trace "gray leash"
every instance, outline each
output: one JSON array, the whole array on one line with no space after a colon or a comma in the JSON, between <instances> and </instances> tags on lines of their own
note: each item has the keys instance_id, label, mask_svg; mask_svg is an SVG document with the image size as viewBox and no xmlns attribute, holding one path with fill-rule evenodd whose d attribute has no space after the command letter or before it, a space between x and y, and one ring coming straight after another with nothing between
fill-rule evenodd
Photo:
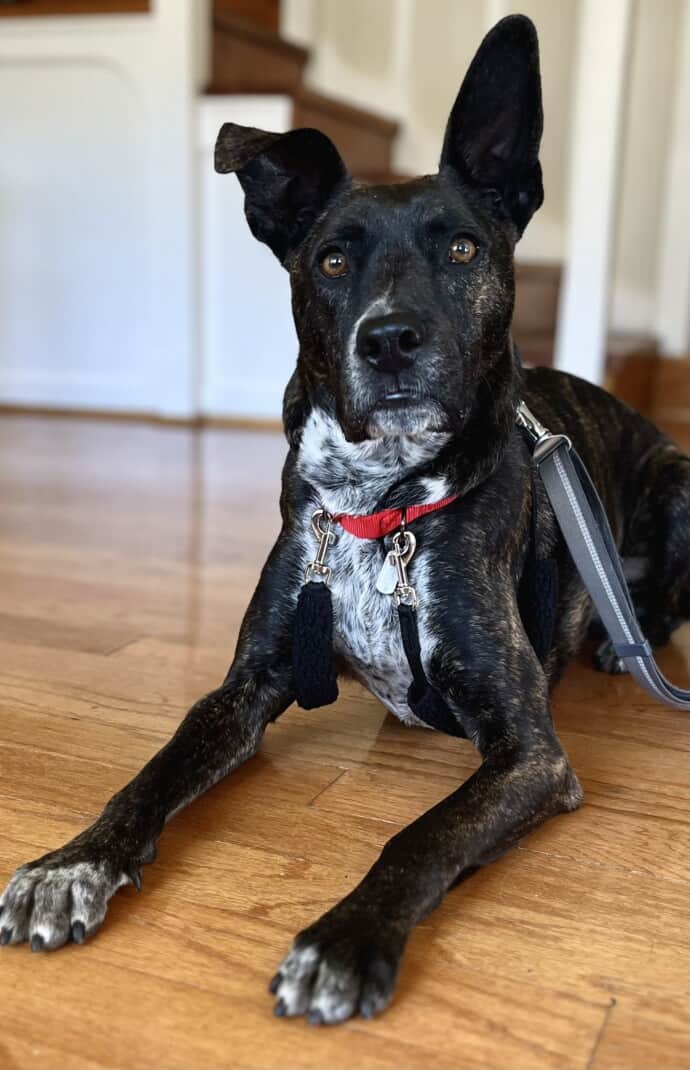
<instances>
[{"instance_id":1,"label":"gray leash","mask_svg":"<svg viewBox=\"0 0 690 1070\"><path fill-rule=\"evenodd\" d=\"M678 709L690 712L690 691L679 688L665 678L656 664L651 648L638 623L620 559L603 505L584 465L567 436L550 433L521 401L516 416L518 425L526 431L532 444L534 461L539 471L557 520L576 566L611 640L615 652L638 683L659 700Z\"/></svg>"}]
</instances>

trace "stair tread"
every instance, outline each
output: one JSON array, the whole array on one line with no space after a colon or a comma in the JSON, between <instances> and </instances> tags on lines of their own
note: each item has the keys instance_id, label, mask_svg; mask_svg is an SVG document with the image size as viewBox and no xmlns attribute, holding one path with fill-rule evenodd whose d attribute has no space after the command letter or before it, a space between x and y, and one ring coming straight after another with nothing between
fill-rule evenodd
<instances>
[{"instance_id":1,"label":"stair tread","mask_svg":"<svg viewBox=\"0 0 690 1070\"><path fill-rule=\"evenodd\" d=\"M351 122L360 125L365 125L376 130L389 139L394 138L399 129L399 123L377 113L349 103L343 100L306 87L301 87L293 96L304 106L326 113L341 121Z\"/></svg>"},{"instance_id":2,"label":"stair tread","mask_svg":"<svg viewBox=\"0 0 690 1070\"><path fill-rule=\"evenodd\" d=\"M225 12L215 12L213 19L213 72L205 95L276 94L290 96L293 102L293 126L319 126L346 150L344 154L354 174L366 181L375 181L378 176L392 177L391 158L392 143L400 127L396 121L338 98L307 87L303 83L303 69L309 57L309 51L286 41L270 29L256 25L241 16Z\"/></svg>"},{"instance_id":3,"label":"stair tread","mask_svg":"<svg viewBox=\"0 0 690 1070\"><path fill-rule=\"evenodd\" d=\"M275 51L292 58L297 62L306 63L309 57L309 50L286 40L277 33L259 26L240 16L222 12L216 12L213 16L213 33L218 32L245 40L271 51Z\"/></svg>"}]
</instances>

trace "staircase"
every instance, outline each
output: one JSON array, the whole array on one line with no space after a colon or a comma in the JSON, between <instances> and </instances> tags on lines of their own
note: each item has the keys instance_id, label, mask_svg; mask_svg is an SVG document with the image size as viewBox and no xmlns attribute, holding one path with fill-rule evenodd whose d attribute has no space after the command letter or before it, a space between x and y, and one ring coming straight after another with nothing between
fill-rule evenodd
<instances>
[{"instance_id":1,"label":"staircase","mask_svg":"<svg viewBox=\"0 0 690 1070\"><path fill-rule=\"evenodd\" d=\"M560 265L516 262L516 296L512 330L513 336L520 350L523 362L530 365L552 365L560 286L562 273Z\"/></svg>"},{"instance_id":2,"label":"staircase","mask_svg":"<svg viewBox=\"0 0 690 1070\"><path fill-rule=\"evenodd\" d=\"M352 174L360 180L372 182L395 180L392 162L392 151L399 124L375 114L306 88L303 81L304 69L309 58L308 51L281 38L270 17L272 6L268 1L257 5L257 11L252 14L249 0L216 1L213 17L211 79L207 90L208 94L279 94L291 97L293 102L292 125L316 127L329 136L336 144Z\"/></svg>"},{"instance_id":3,"label":"staircase","mask_svg":"<svg viewBox=\"0 0 690 1070\"><path fill-rule=\"evenodd\" d=\"M524 363L531 366L551 366L553 361L562 270L559 264L520 263L516 262L516 299L512 332ZM607 341L606 374L605 386L632 407L649 414L653 409L659 363L656 341L650 335L639 333L624 333L610 332Z\"/></svg>"}]
</instances>

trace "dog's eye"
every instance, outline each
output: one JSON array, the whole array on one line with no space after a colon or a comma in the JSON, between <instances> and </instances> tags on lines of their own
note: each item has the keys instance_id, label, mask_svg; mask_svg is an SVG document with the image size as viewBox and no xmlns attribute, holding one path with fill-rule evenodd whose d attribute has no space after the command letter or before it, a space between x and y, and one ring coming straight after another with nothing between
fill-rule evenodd
<instances>
[{"instance_id":1,"label":"dog's eye","mask_svg":"<svg viewBox=\"0 0 690 1070\"><path fill-rule=\"evenodd\" d=\"M338 278L346 274L348 267L348 263L344 254L340 250L334 249L329 252L322 260L320 265L322 273L329 278Z\"/></svg>"},{"instance_id":2,"label":"dog's eye","mask_svg":"<svg viewBox=\"0 0 690 1070\"><path fill-rule=\"evenodd\" d=\"M477 252L477 248L475 244L471 239L464 237L455 237L452 242L449 251L449 258L453 263L462 264L467 264L473 259Z\"/></svg>"}]
</instances>

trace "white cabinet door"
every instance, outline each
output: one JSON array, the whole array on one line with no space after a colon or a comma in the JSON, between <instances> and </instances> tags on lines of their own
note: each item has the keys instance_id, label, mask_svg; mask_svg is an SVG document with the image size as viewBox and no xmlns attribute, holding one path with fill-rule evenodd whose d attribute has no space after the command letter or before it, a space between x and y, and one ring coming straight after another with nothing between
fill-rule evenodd
<instances>
[{"instance_id":1,"label":"white cabinet door","mask_svg":"<svg viewBox=\"0 0 690 1070\"><path fill-rule=\"evenodd\" d=\"M196 69L192 29L199 2L157 3L149 15L3 19L0 40L0 402L57 407L147 411L173 415L193 415L197 399L197 310Z\"/></svg>"}]
</instances>

